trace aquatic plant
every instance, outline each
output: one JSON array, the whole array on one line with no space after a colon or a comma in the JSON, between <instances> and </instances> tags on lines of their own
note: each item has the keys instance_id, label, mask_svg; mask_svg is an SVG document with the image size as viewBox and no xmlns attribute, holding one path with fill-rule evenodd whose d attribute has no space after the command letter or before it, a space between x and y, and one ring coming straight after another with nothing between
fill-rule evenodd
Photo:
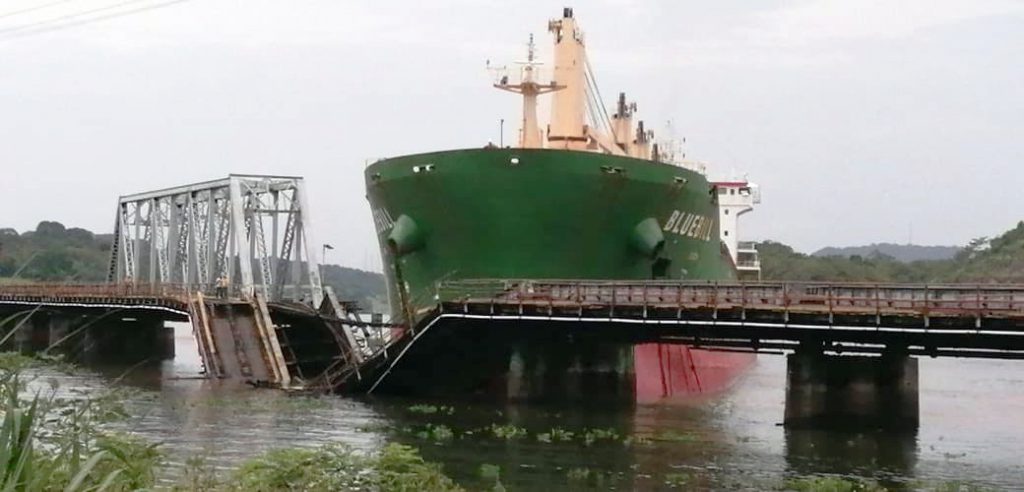
<instances>
[{"instance_id":1,"label":"aquatic plant","mask_svg":"<svg viewBox=\"0 0 1024 492\"><path fill-rule=\"evenodd\" d=\"M580 488L591 489L607 489L613 479L612 473L583 467L585 468L572 468L566 472L566 476L570 489L576 489Z\"/></svg>"},{"instance_id":2,"label":"aquatic plant","mask_svg":"<svg viewBox=\"0 0 1024 492\"><path fill-rule=\"evenodd\" d=\"M620 439L619 433L615 430L610 428L604 429L599 428L595 429L588 429L584 430L583 435L584 443L588 446L599 440L605 440L616 441Z\"/></svg>"},{"instance_id":3,"label":"aquatic plant","mask_svg":"<svg viewBox=\"0 0 1024 492\"><path fill-rule=\"evenodd\" d=\"M442 473L439 465L425 462L413 448L397 444L386 445L378 455L368 456L357 453L347 446L332 444L313 449L283 449L273 450L247 461L233 473L231 483L214 485L213 490L250 491L256 492L322 490L377 491L411 492L428 491L446 492L463 490Z\"/></svg>"},{"instance_id":4,"label":"aquatic plant","mask_svg":"<svg viewBox=\"0 0 1024 492\"><path fill-rule=\"evenodd\" d=\"M442 415L453 415L455 411L454 407L448 406L439 406L423 404L416 404L408 407L407 410L414 413L429 415L439 414Z\"/></svg>"},{"instance_id":5,"label":"aquatic plant","mask_svg":"<svg viewBox=\"0 0 1024 492\"><path fill-rule=\"evenodd\" d=\"M666 430L657 433L651 437L651 440L665 442L696 442L700 439L694 434L692 433L673 431L675 430Z\"/></svg>"},{"instance_id":6,"label":"aquatic plant","mask_svg":"<svg viewBox=\"0 0 1024 492\"><path fill-rule=\"evenodd\" d=\"M650 445L653 441L650 437L638 435L624 437L622 441L625 446L640 445Z\"/></svg>"},{"instance_id":7,"label":"aquatic plant","mask_svg":"<svg viewBox=\"0 0 1024 492\"><path fill-rule=\"evenodd\" d=\"M566 471L566 476L569 481L572 482L586 481L590 477L592 472L589 468L573 468Z\"/></svg>"},{"instance_id":8,"label":"aquatic plant","mask_svg":"<svg viewBox=\"0 0 1024 492\"><path fill-rule=\"evenodd\" d=\"M425 462L414 448L398 444L389 444L381 452L374 462L375 481L380 490L398 492L419 492L424 491L447 492L461 491L462 489L449 478L442 473L440 465Z\"/></svg>"},{"instance_id":9,"label":"aquatic plant","mask_svg":"<svg viewBox=\"0 0 1024 492\"><path fill-rule=\"evenodd\" d=\"M559 442L565 442L573 440L575 434L572 432L558 427L554 427L549 432L537 434L537 440L544 443Z\"/></svg>"},{"instance_id":10,"label":"aquatic plant","mask_svg":"<svg viewBox=\"0 0 1024 492\"><path fill-rule=\"evenodd\" d=\"M418 438L439 442L448 441L454 438L454 432L447 426L440 424L427 424L426 428L416 434Z\"/></svg>"},{"instance_id":11,"label":"aquatic plant","mask_svg":"<svg viewBox=\"0 0 1024 492\"><path fill-rule=\"evenodd\" d=\"M496 438L507 440L513 440L522 438L527 435L527 430L524 428L518 427L512 424L508 424L500 425L495 423L490 426L490 431Z\"/></svg>"},{"instance_id":12,"label":"aquatic plant","mask_svg":"<svg viewBox=\"0 0 1024 492\"><path fill-rule=\"evenodd\" d=\"M686 473L681 473L677 472L675 473L667 473L664 477L664 484L670 488L682 488L689 485L693 478L692 474Z\"/></svg>"},{"instance_id":13,"label":"aquatic plant","mask_svg":"<svg viewBox=\"0 0 1024 492\"><path fill-rule=\"evenodd\" d=\"M873 482L855 478L826 476L814 476L812 477L805 477L795 478L787 480L783 486L783 490L802 492L883 492L887 489Z\"/></svg>"},{"instance_id":14,"label":"aquatic plant","mask_svg":"<svg viewBox=\"0 0 1024 492\"><path fill-rule=\"evenodd\" d=\"M206 456L202 455L196 455L186 458L182 472L180 473L178 481L171 488L171 490L185 492L211 491L224 488L221 482L216 468L209 463Z\"/></svg>"},{"instance_id":15,"label":"aquatic plant","mask_svg":"<svg viewBox=\"0 0 1024 492\"><path fill-rule=\"evenodd\" d=\"M478 473L481 479L489 482L493 481L493 485L490 490L493 492L504 492L506 489L500 480L501 468L499 465L484 463L479 466Z\"/></svg>"},{"instance_id":16,"label":"aquatic plant","mask_svg":"<svg viewBox=\"0 0 1024 492\"><path fill-rule=\"evenodd\" d=\"M232 488L236 490L246 490L256 492L266 492L286 490L368 490L372 488L374 478L366 471L372 469L370 461L345 447L331 445L313 449L282 449L272 450L245 462L233 473Z\"/></svg>"},{"instance_id":17,"label":"aquatic plant","mask_svg":"<svg viewBox=\"0 0 1024 492\"><path fill-rule=\"evenodd\" d=\"M929 485L921 484L916 484L915 488L922 490L930 490L934 492L987 492L999 490L974 484L967 483L959 481L949 481L941 483Z\"/></svg>"}]
</instances>

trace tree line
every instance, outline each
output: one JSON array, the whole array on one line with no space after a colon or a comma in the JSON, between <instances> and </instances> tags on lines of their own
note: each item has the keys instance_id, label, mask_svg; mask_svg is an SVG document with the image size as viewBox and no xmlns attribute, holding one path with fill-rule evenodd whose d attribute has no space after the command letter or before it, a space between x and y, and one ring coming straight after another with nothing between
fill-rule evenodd
<instances>
[{"instance_id":1,"label":"tree line","mask_svg":"<svg viewBox=\"0 0 1024 492\"><path fill-rule=\"evenodd\" d=\"M762 275L765 280L852 281L881 282L939 282L1024 283L1024 220L1014 228L994 238L978 238L965 245L952 259L903 262L883 254L839 256L813 256L797 252L787 245L772 241L765 241L758 244L762 267Z\"/></svg>"},{"instance_id":2,"label":"tree line","mask_svg":"<svg viewBox=\"0 0 1024 492\"><path fill-rule=\"evenodd\" d=\"M27 281L62 282L104 282L107 278L113 234L95 234L82 228L67 228L59 222L44 221L39 223L35 230L20 233L12 228L0 228L0 281L8 282ZM382 274L327 264L323 269L324 284L332 286L342 299L356 300L366 309L386 309L386 291Z\"/></svg>"}]
</instances>

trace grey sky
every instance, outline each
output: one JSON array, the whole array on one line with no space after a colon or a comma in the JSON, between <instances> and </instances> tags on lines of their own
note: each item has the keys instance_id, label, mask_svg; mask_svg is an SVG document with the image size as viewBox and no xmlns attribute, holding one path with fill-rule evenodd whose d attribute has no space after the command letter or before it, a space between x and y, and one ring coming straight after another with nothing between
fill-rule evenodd
<instances>
[{"instance_id":1,"label":"grey sky","mask_svg":"<svg viewBox=\"0 0 1024 492\"><path fill-rule=\"evenodd\" d=\"M498 118L517 121L519 101L492 88L483 63L520 60L526 35L534 33L547 59L546 20L559 14L561 5L542 1L499 2L444 0L408 2L197 0L51 32L37 32L47 19L121 3L126 0L75 0L25 14L3 15L53 0L0 0L0 224L24 230L47 218L99 231L110 231L117 195L241 173L297 174L308 178L318 236L336 247L328 260L362 268L379 266L371 218L363 195L362 172L367 160L413 152L479 146L497 136ZM609 99L622 89L639 101L641 117L657 132L671 119L675 134L686 137L688 157L709 162L714 174L746 173L763 187L764 203L741 223L741 237L778 239L802 250L879 241L906 242L911 226L915 243L956 244L1002 231L1024 217L1019 199L1024 175L1024 2L995 0L634 2L608 0L575 4L602 92ZM113 12L162 3L158 0L134 0Z\"/></svg>"}]
</instances>

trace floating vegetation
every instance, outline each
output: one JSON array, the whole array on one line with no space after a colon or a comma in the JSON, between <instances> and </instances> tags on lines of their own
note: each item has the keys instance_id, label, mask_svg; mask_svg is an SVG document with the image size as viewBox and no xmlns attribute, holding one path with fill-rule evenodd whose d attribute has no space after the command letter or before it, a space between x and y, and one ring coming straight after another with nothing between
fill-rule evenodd
<instances>
[{"instance_id":1,"label":"floating vegetation","mask_svg":"<svg viewBox=\"0 0 1024 492\"><path fill-rule=\"evenodd\" d=\"M270 451L259 457L249 460L233 473L230 485L213 488L224 490L267 492L282 490L423 491L456 491L463 490L441 472L440 466L425 462L413 448L397 444L389 444L376 456L363 456L344 446L329 445L314 449L285 449Z\"/></svg>"},{"instance_id":2,"label":"floating vegetation","mask_svg":"<svg viewBox=\"0 0 1024 492\"><path fill-rule=\"evenodd\" d=\"M565 442L572 441L575 435L573 432L558 427L554 427L548 432L537 434L536 438L540 442L546 443L557 442Z\"/></svg>"},{"instance_id":3,"label":"floating vegetation","mask_svg":"<svg viewBox=\"0 0 1024 492\"><path fill-rule=\"evenodd\" d=\"M390 430L391 427L386 423L380 422L375 422L373 423L369 423L356 427L356 432L375 433L382 433L386 431Z\"/></svg>"},{"instance_id":4,"label":"floating vegetation","mask_svg":"<svg viewBox=\"0 0 1024 492\"><path fill-rule=\"evenodd\" d=\"M430 440L437 442L451 441L455 436L454 432L449 427L439 424L427 424L425 429L416 433L416 436L421 439Z\"/></svg>"},{"instance_id":5,"label":"floating vegetation","mask_svg":"<svg viewBox=\"0 0 1024 492\"><path fill-rule=\"evenodd\" d=\"M670 430L658 432L650 440L664 442L696 442L699 440L697 436L692 433L681 432Z\"/></svg>"},{"instance_id":6,"label":"floating vegetation","mask_svg":"<svg viewBox=\"0 0 1024 492\"><path fill-rule=\"evenodd\" d=\"M802 492L883 492L887 489L873 482L855 478L839 477L805 477L786 480L782 490Z\"/></svg>"},{"instance_id":7,"label":"floating vegetation","mask_svg":"<svg viewBox=\"0 0 1024 492\"><path fill-rule=\"evenodd\" d=\"M678 473L669 473L664 476L664 485L670 488L683 488L688 486L693 479L692 475L688 473Z\"/></svg>"},{"instance_id":8,"label":"floating vegetation","mask_svg":"<svg viewBox=\"0 0 1024 492\"><path fill-rule=\"evenodd\" d=\"M638 445L649 445L653 443L653 441L650 437L638 435L628 436L623 439L623 444L627 446Z\"/></svg>"},{"instance_id":9,"label":"floating vegetation","mask_svg":"<svg viewBox=\"0 0 1024 492\"><path fill-rule=\"evenodd\" d=\"M586 429L582 432L584 443L588 446L598 441L617 441L621 438L616 430L610 428L604 429L598 428L596 429Z\"/></svg>"},{"instance_id":10,"label":"floating vegetation","mask_svg":"<svg viewBox=\"0 0 1024 492\"><path fill-rule=\"evenodd\" d=\"M453 406L440 406L424 404L416 404L408 407L407 410L413 413L428 415L433 415L437 414L442 415L452 415L456 412Z\"/></svg>"},{"instance_id":11,"label":"floating vegetation","mask_svg":"<svg viewBox=\"0 0 1024 492\"><path fill-rule=\"evenodd\" d=\"M914 484L914 488L920 490L928 490L936 492L994 492L998 489L957 481L942 482L944 483L934 484L919 483Z\"/></svg>"},{"instance_id":12,"label":"floating vegetation","mask_svg":"<svg viewBox=\"0 0 1024 492\"><path fill-rule=\"evenodd\" d=\"M527 436L527 429L510 424L499 425L495 423L491 425L489 429L491 434L500 439L509 440L513 440L520 439Z\"/></svg>"},{"instance_id":13,"label":"floating vegetation","mask_svg":"<svg viewBox=\"0 0 1024 492\"><path fill-rule=\"evenodd\" d=\"M244 411L300 412L309 410L326 409L330 407L332 401L326 397L303 395L287 395L279 393L263 392L265 393L245 393L214 395L199 401L196 406Z\"/></svg>"},{"instance_id":14,"label":"floating vegetation","mask_svg":"<svg viewBox=\"0 0 1024 492\"><path fill-rule=\"evenodd\" d=\"M505 488L500 480L500 476L501 470L500 466L488 463L480 464L478 471L480 478L488 482L493 481L492 492L505 491Z\"/></svg>"},{"instance_id":15,"label":"floating vegetation","mask_svg":"<svg viewBox=\"0 0 1024 492\"><path fill-rule=\"evenodd\" d=\"M571 489L586 488L607 489L615 477L613 473L584 467L569 469L566 473L566 478Z\"/></svg>"}]
</instances>

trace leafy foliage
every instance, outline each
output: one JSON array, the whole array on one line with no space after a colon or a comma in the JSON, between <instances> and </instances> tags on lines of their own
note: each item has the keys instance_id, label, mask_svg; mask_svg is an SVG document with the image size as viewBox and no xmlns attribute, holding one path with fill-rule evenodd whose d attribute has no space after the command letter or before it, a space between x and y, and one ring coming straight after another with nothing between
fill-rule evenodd
<instances>
[{"instance_id":1,"label":"leafy foliage","mask_svg":"<svg viewBox=\"0 0 1024 492\"><path fill-rule=\"evenodd\" d=\"M109 257L109 249L112 239L112 235L95 235L89 231L77 228L68 229L58 222L42 221L34 231L29 231L19 234L13 229L0 229L0 277L10 277L16 274L21 278L48 281L100 281L105 279L106 267Z\"/></svg>"}]
</instances>

